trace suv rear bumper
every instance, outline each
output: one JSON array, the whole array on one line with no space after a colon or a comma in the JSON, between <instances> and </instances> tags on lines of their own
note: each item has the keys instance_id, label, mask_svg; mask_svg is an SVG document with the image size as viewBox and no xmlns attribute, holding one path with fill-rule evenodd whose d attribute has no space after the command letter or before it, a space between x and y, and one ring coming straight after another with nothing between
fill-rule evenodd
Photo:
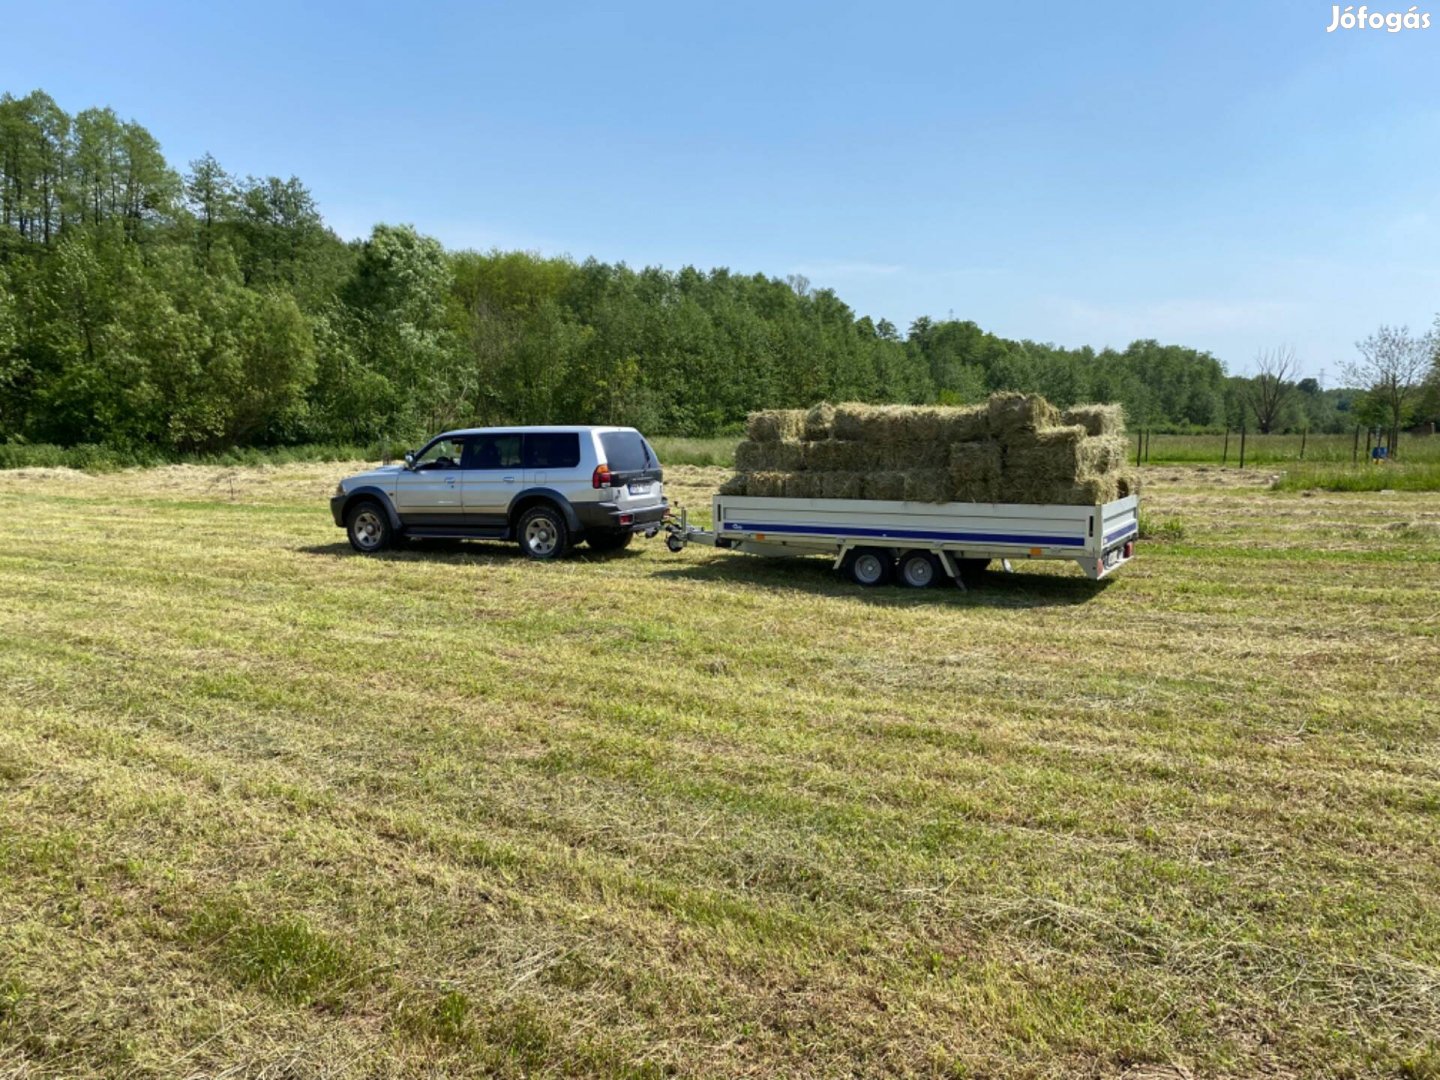
<instances>
[{"instance_id":1,"label":"suv rear bumper","mask_svg":"<svg viewBox=\"0 0 1440 1080\"><path fill-rule=\"evenodd\" d=\"M623 511L614 503L572 503L573 508L583 529L620 532L639 532L658 526L668 512L668 500L663 500L658 505ZM622 522L621 518L627 516L630 520Z\"/></svg>"}]
</instances>

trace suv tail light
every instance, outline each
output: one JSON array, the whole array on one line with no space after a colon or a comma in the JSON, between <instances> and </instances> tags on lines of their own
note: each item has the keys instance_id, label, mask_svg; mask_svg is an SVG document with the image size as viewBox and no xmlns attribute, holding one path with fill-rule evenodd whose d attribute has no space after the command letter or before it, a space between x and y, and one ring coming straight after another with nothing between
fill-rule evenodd
<instances>
[{"instance_id":1,"label":"suv tail light","mask_svg":"<svg viewBox=\"0 0 1440 1080\"><path fill-rule=\"evenodd\" d=\"M597 466L592 475L592 487L597 489L612 486L612 476L609 468L607 464L601 464Z\"/></svg>"}]
</instances>

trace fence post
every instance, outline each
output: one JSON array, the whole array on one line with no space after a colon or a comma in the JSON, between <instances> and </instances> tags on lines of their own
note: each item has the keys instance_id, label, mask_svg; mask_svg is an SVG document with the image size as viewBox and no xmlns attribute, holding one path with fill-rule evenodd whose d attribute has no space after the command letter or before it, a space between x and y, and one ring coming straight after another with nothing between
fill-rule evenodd
<instances>
[{"instance_id":1,"label":"fence post","mask_svg":"<svg viewBox=\"0 0 1440 1080\"><path fill-rule=\"evenodd\" d=\"M1243 470L1245 466L1246 442L1246 438L1247 432L1246 427L1243 423L1240 432L1239 468Z\"/></svg>"},{"instance_id":2,"label":"fence post","mask_svg":"<svg viewBox=\"0 0 1440 1080\"><path fill-rule=\"evenodd\" d=\"M1357 425L1354 436L1354 441L1352 453L1352 465L1358 464L1360 427Z\"/></svg>"},{"instance_id":3,"label":"fence post","mask_svg":"<svg viewBox=\"0 0 1440 1080\"><path fill-rule=\"evenodd\" d=\"M1150 429L1147 428L1145 432L1145 460L1148 465L1150 459L1150 438L1151 434Z\"/></svg>"},{"instance_id":4,"label":"fence post","mask_svg":"<svg viewBox=\"0 0 1440 1080\"><path fill-rule=\"evenodd\" d=\"M1144 438L1143 434L1143 430L1137 430L1137 444L1136 459L1135 463L1137 467L1141 464Z\"/></svg>"},{"instance_id":5,"label":"fence post","mask_svg":"<svg viewBox=\"0 0 1440 1080\"><path fill-rule=\"evenodd\" d=\"M1305 457L1306 440L1308 435L1308 427L1302 429L1302 439L1300 447L1299 458L1303 461Z\"/></svg>"},{"instance_id":6,"label":"fence post","mask_svg":"<svg viewBox=\"0 0 1440 1080\"><path fill-rule=\"evenodd\" d=\"M1224 435L1224 441L1222 453L1222 466L1226 465L1228 461L1228 446L1230 431L1227 423Z\"/></svg>"}]
</instances>

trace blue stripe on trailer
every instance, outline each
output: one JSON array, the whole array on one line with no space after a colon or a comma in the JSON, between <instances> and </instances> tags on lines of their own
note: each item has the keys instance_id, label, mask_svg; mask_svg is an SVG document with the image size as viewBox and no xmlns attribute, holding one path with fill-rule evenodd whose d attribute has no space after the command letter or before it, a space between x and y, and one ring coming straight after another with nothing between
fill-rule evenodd
<instances>
[{"instance_id":1,"label":"blue stripe on trailer","mask_svg":"<svg viewBox=\"0 0 1440 1080\"><path fill-rule=\"evenodd\" d=\"M809 534L823 536L866 537L896 539L1005 543L1033 546L1084 546L1085 542L1083 538L1013 534L957 532L930 532L915 530L846 528L820 528L809 526L725 522L724 530L763 533Z\"/></svg>"},{"instance_id":2,"label":"blue stripe on trailer","mask_svg":"<svg viewBox=\"0 0 1440 1080\"><path fill-rule=\"evenodd\" d=\"M1108 545L1118 538L1122 538L1133 532L1138 531L1138 524L1131 522L1112 533L1105 536L1104 543Z\"/></svg>"}]
</instances>

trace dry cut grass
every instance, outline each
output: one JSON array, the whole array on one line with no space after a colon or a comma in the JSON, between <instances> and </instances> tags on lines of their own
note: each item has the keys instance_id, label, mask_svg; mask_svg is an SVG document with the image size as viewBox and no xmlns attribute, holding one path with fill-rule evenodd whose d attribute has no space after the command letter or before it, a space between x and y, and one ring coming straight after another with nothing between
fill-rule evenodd
<instances>
[{"instance_id":1,"label":"dry cut grass","mask_svg":"<svg viewBox=\"0 0 1440 1080\"><path fill-rule=\"evenodd\" d=\"M1431 495L1271 493L1262 478L1174 468L1149 470L1146 501L1160 540L1106 587L1070 569L1026 566L977 593L860 592L813 562L787 566L695 548L673 557L659 545L539 567L498 546L447 544L367 560L349 554L322 501L343 466L166 470L100 476L18 471L0 477L0 1077L99 1076L1435 1076L1440 1070L1440 715L1436 705L1440 511ZM723 471L680 468L671 490L700 509Z\"/></svg>"}]
</instances>

